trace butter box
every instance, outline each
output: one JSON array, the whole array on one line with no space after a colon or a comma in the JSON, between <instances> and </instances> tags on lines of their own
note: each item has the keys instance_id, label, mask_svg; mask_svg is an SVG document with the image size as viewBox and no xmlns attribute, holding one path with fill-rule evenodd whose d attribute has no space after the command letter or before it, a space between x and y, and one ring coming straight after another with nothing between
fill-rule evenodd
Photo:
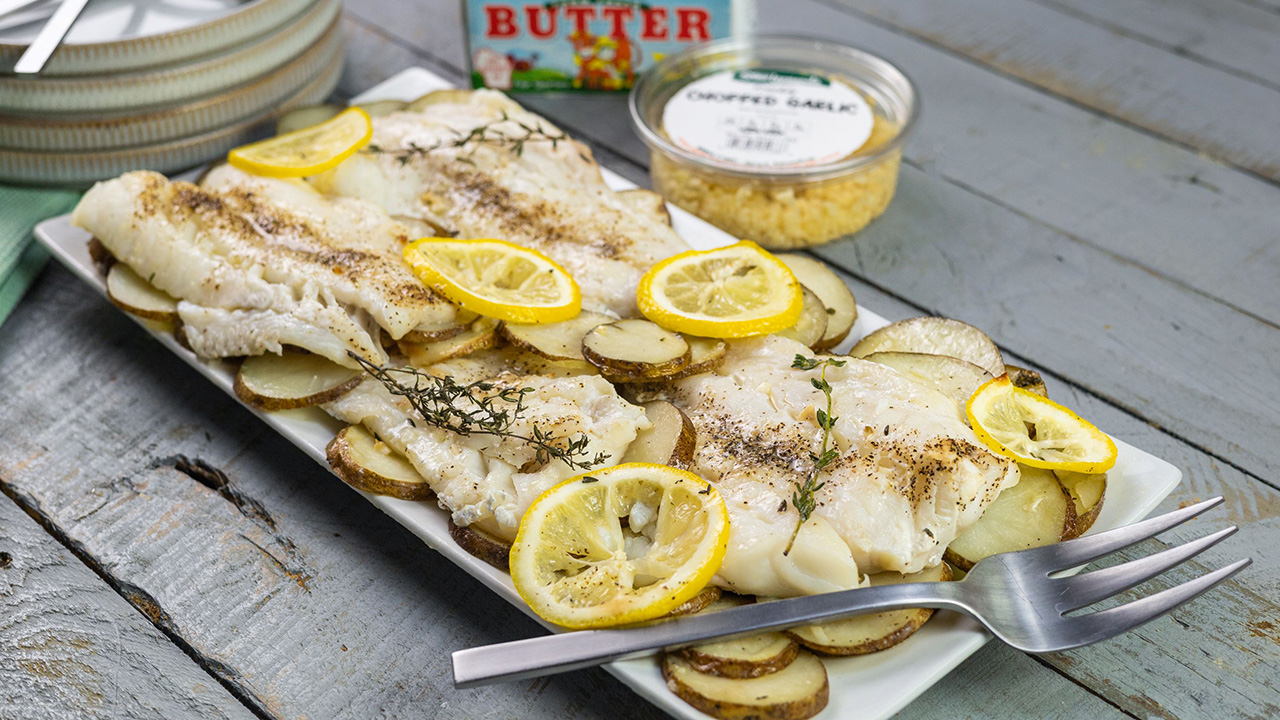
<instances>
[{"instance_id":1,"label":"butter box","mask_svg":"<svg viewBox=\"0 0 1280 720\"><path fill-rule=\"evenodd\" d=\"M639 72L668 55L682 51L692 45L729 36L733 28L734 6L743 0L590 0L535 2L504 2L500 0L464 0L473 88L485 87L507 91L607 91L628 90Z\"/></svg>"}]
</instances>

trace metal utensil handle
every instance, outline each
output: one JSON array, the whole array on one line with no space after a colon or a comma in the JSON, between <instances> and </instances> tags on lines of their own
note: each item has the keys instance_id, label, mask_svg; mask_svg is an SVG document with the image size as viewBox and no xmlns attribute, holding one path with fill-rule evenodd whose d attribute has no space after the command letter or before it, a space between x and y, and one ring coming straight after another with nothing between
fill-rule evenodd
<instances>
[{"instance_id":1,"label":"metal utensil handle","mask_svg":"<svg viewBox=\"0 0 1280 720\"><path fill-rule=\"evenodd\" d=\"M563 672L692 644L713 638L726 639L764 631L844 618L861 613L918 607L968 610L960 600L964 582L931 582L884 585L747 605L718 612L687 616L639 627L571 632L457 651L452 654L455 686L461 688Z\"/></svg>"},{"instance_id":2,"label":"metal utensil handle","mask_svg":"<svg viewBox=\"0 0 1280 720\"><path fill-rule=\"evenodd\" d=\"M14 66L14 73L19 74L34 74L40 72L50 57L61 43L66 34L82 12L88 0L63 0L48 22L45 24Z\"/></svg>"}]
</instances>

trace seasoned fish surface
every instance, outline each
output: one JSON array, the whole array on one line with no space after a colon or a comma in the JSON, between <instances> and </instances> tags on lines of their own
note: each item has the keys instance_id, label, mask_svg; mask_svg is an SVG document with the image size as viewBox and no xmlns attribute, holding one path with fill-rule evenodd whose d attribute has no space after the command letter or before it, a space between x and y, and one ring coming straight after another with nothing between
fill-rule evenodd
<instances>
[{"instance_id":1,"label":"seasoned fish surface","mask_svg":"<svg viewBox=\"0 0 1280 720\"><path fill-rule=\"evenodd\" d=\"M557 459L545 464L538 462L535 447L521 440L477 434L463 435L423 423L404 399L392 396L378 381L368 378L353 391L323 406L328 413L346 422L362 424L415 465L459 526L475 525L499 537L513 540L521 516L543 491L579 472ZM466 383L481 379L493 382L495 393L504 388L532 388L526 399L526 413L511 427L512 434L529 436L534 426L563 440L583 434L589 439L584 458L603 453L609 457L605 464L615 464L640 430L651 426L643 410L620 398L611 384L598 376L551 377L510 372L501 353L486 353L477 358L465 358L432 366L432 372Z\"/></svg>"},{"instance_id":2,"label":"seasoned fish surface","mask_svg":"<svg viewBox=\"0 0 1280 720\"><path fill-rule=\"evenodd\" d=\"M699 432L693 470L715 484L729 505L732 538L717 580L727 588L744 593L779 596L817 593L858 586L862 574L883 571L915 572L939 563L946 546L958 533L975 521L1004 486L1018 482L1017 464L988 451L964 423L954 401L877 363L850 358L844 368L828 367L827 378L833 388L834 444L841 456L818 476L823 486L816 494L817 508L788 555L782 553L799 517L790 500L796 487L812 469L811 453L819 453L822 433L815 412L825 408L825 395L810 384L819 372L791 369L795 354L812 355L809 349L791 340L773 337L733 342L721 370L678 381L668 395L687 413Z\"/></svg>"},{"instance_id":3,"label":"seasoned fish surface","mask_svg":"<svg viewBox=\"0 0 1280 720\"><path fill-rule=\"evenodd\" d=\"M206 356L279 352L281 344L295 344L349 366L348 350L378 363L386 357L371 331L380 328L397 338L418 326L449 322L456 309L421 285L401 258L401 247L409 238L409 230L376 207L357 200L324 198L302 182L255 177L226 166L211 171L203 188L184 182L171 182L155 172L135 172L95 185L77 205L72 222L96 235L116 257L163 290L183 301L178 305L186 340L197 353Z\"/></svg>"},{"instance_id":4,"label":"seasoned fish surface","mask_svg":"<svg viewBox=\"0 0 1280 720\"><path fill-rule=\"evenodd\" d=\"M640 275L657 261L690 248L663 220L657 212L614 192L604 184L599 168L584 145L564 137L559 129L499 93L480 89L467 95L465 100L433 104L416 113L398 113L375 119L372 147L311 181L323 193L368 199L395 217L434 228L434 233L470 238L498 238L540 250L564 266L579 283L587 309L606 310L622 316L636 315L635 292Z\"/></svg>"}]
</instances>

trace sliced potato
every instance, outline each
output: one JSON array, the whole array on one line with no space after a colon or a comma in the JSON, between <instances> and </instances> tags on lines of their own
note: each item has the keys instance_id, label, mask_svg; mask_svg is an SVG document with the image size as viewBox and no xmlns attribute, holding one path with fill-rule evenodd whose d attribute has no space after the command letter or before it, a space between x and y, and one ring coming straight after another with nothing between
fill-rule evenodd
<instances>
[{"instance_id":1,"label":"sliced potato","mask_svg":"<svg viewBox=\"0 0 1280 720\"><path fill-rule=\"evenodd\" d=\"M599 368L606 378L615 382L639 381L666 377L679 372L690 364L691 356L690 345L682 335L665 329L647 320L626 319L598 326L585 335L582 342L582 351L585 359Z\"/></svg>"},{"instance_id":2,"label":"sliced potato","mask_svg":"<svg viewBox=\"0 0 1280 720\"><path fill-rule=\"evenodd\" d=\"M480 318L471 324L465 332L441 341L426 343L400 342L401 351L414 367L425 368L440 362L468 355L474 352L496 346L499 338L497 332L498 321L488 318Z\"/></svg>"},{"instance_id":3,"label":"sliced potato","mask_svg":"<svg viewBox=\"0 0 1280 720\"><path fill-rule=\"evenodd\" d=\"M1067 490L1073 501L1075 512L1075 523L1068 539L1084 534L1091 528L1101 511L1105 497L1107 474L1088 474L1065 471L1053 471L1061 485Z\"/></svg>"},{"instance_id":4,"label":"sliced potato","mask_svg":"<svg viewBox=\"0 0 1280 720\"><path fill-rule=\"evenodd\" d=\"M659 194L650 190L638 188L617 191L616 196L628 205L640 211L653 216L655 220L668 226L672 226L672 219L664 198Z\"/></svg>"},{"instance_id":5,"label":"sliced potato","mask_svg":"<svg viewBox=\"0 0 1280 720\"><path fill-rule=\"evenodd\" d=\"M1072 498L1051 471L1021 466L1021 479L1018 484L1002 491L986 510L982 517L953 540L946 552L945 559L966 572L980 560L991 555L1048 545L1070 537L1075 523L1075 512Z\"/></svg>"},{"instance_id":6,"label":"sliced potato","mask_svg":"<svg viewBox=\"0 0 1280 720\"><path fill-rule=\"evenodd\" d=\"M827 309L815 293L808 288L802 286L803 302L803 309L796 323L792 326L775 334L797 341L811 348L823 339L828 321Z\"/></svg>"},{"instance_id":7,"label":"sliced potato","mask_svg":"<svg viewBox=\"0 0 1280 720\"><path fill-rule=\"evenodd\" d=\"M723 592L718 586L708 585L696 595L683 603L665 616L670 617L695 614L704 611L721 598Z\"/></svg>"},{"instance_id":8,"label":"sliced potato","mask_svg":"<svg viewBox=\"0 0 1280 720\"><path fill-rule=\"evenodd\" d=\"M535 353L513 347L508 349L510 353L509 360L513 368L528 374L542 375L552 377L565 377L581 375L599 375L599 369L585 361L562 361L549 359Z\"/></svg>"},{"instance_id":9,"label":"sliced potato","mask_svg":"<svg viewBox=\"0 0 1280 720\"><path fill-rule=\"evenodd\" d=\"M361 371L338 365L324 357L300 351L286 350L280 355L268 354L249 357L241 365L234 382L235 393L244 403L263 410L272 411L303 408L334 400L358 385L362 378Z\"/></svg>"},{"instance_id":10,"label":"sliced potato","mask_svg":"<svg viewBox=\"0 0 1280 720\"><path fill-rule=\"evenodd\" d=\"M864 654L883 650L898 644L918 630L933 614L933 609L914 608L872 613L841 620L790 629L789 634L810 650L829 655L847 656ZM882 585L912 582L940 582L951 580L950 567L944 562L936 566L910 575L892 572L877 573L870 576L871 585Z\"/></svg>"},{"instance_id":11,"label":"sliced potato","mask_svg":"<svg viewBox=\"0 0 1280 720\"><path fill-rule=\"evenodd\" d=\"M794 661L799 651L799 644L783 632L767 632L746 637L705 643L684 648L680 651L684 658L699 672L726 678L746 679L774 673L783 669Z\"/></svg>"},{"instance_id":12,"label":"sliced potato","mask_svg":"<svg viewBox=\"0 0 1280 720\"><path fill-rule=\"evenodd\" d=\"M586 362L581 349L585 335L598 326L612 322L613 318L603 314L584 310L572 319L561 322L535 325L504 323L500 326L500 331L504 338L514 346L536 353L551 360L564 361L570 360Z\"/></svg>"},{"instance_id":13,"label":"sliced potato","mask_svg":"<svg viewBox=\"0 0 1280 720\"><path fill-rule=\"evenodd\" d=\"M131 268L123 263L117 262L111 265L107 273L106 284L108 297L116 306L134 315L153 320L173 322L178 319L177 300L166 293L156 288L140 276Z\"/></svg>"},{"instance_id":14,"label":"sliced potato","mask_svg":"<svg viewBox=\"0 0 1280 720\"><path fill-rule=\"evenodd\" d=\"M648 429L639 431L636 438L628 447L620 463L641 462L667 465L687 470L692 461L696 442L696 430L687 415L672 403L663 399L643 404L647 417L653 425Z\"/></svg>"},{"instance_id":15,"label":"sliced potato","mask_svg":"<svg viewBox=\"0 0 1280 720\"><path fill-rule=\"evenodd\" d=\"M343 108L333 105L318 105L299 108L286 113L277 121L276 130L277 136L314 126L324 122L337 115Z\"/></svg>"},{"instance_id":16,"label":"sliced potato","mask_svg":"<svg viewBox=\"0 0 1280 720\"><path fill-rule=\"evenodd\" d=\"M725 340L717 338L708 338L685 335L684 336L690 347L691 352L689 365L679 372L678 377L687 377L716 370L722 365L728 346Z\"/></svg>"},{"instance_id":17,"label":"sliced potato","mask_svg":"<svg viewBox=\"0 0 1280 720\"><path fill-rule=\"evenodd\" d=\"M408 107L408 103L403 101L395 100L382 100L356 104L354 107L358 107L364 110L372 118L382 117L397 112L404 110Z\"/></svg>"},{"instance_id":18,"label":"sliced potato","mask_svg":"<svg viewBox=\"0 0 1280 720\"><path fill-rule=\"evenodd\" d=\"M777 255L793 272L801 284L816 294L826 308L828 319L825 334L814 349L819 351L831 349L846 338L857 319L857 307L853 294L841 278L824 263L806 255L786 253Z\"/></svg>"},{"instance_id":19,"label":"sliced potato","mask_svg":"<svg viewBox=\"0 0 1280 720\"><path fill-rule=\"evenodd\" d=\"M936 389L954 400L962 410L968 399L977 388L994 377L982 368L966 361L942 355L901 352L878 352L868 355L864 358L890 367L904 375Z\"/></svg>"},{"instance_id":20,"label":"sliced potato","mask_svg":"<svg viewBox=\"0 0 1280 720\"><path fill-rule=\"evenodd\" d=\"M458 88L448 88L430 92L410 102L405 109L412 112L418 112L431 105L446 103L464 103L468 101L472 91Z\"/></svg>"},{"instance_id":21,"label":"sliced potato","mask_svg":"<svg viewBox=\"0 0 1280 720\"><path fill-rule=\"evenodd\" d=\"M415 343L429 343L449 339L466 332L479 317L475 312L459 309L454 320L420 325L404 335L400 340Z\"/></svg>"},{"instance_id":22,"label":"sliced potato","mask_svg":"<svg viewBox=\"0 0 1280 720\"><path fill-rule=\"evenodd\" d=\"M117 262L115 257L100 239L96 237L92 237L87 244L87 249L91 260L98 271L105 276L113 265Z\"/></svg>"},{"instance_id":23,"label":"sliced potato","mask_svg":"<svg viewBox=\"0 0 1280 720\"><path fill-rule=\"evenodd\" d=\"M494 536L475 525L463 526L457 526L450 518L449 525L450 535L454 541L468 553L501 570L508 571L509 563L510 543Z\"/></svg>"},{"instance_id":24,"label":"sliced potato","mask_svg":"<svg viewBox=\"0 0 1280 720\"><path fill-rule=\"evenodd\" d=\"M1044 397L1048 397L1046 386L1042 378L1038 372L1012 365L1005 364L1005 369L1013 385Z\"/></svg>"},{"instance_id":25,"label":"sliced potato","mask_svg":"<svg viewBox=\"0 0 1280 720\"><path fill-rule=\"evenodd\" d=\"M873 332L858 342L849 352L850 356L862 358L877 352L910 352L943 355L957 358L982 367L996 377L1005 373L1002 356L992 340L979 329L957 320L935 317L919 317L893 323Z\"/></svg>"},{"instance_id":26,"label":"sliced potato","mask_svg":"<svg viewBox=\"0 0 1280 720\"><path fill-rule=\"evenodd\" d=\"M428 483L406 459L398 454L360 425L352 425L341 430L327 446L326 455L331 468L347 484L370 493L389 496L405 500L426 500L432 498L433 493Z\"/></svg>"},{"instance_id":27,"label":"sliced potato","mask_svg":"<svg viewBox=\"0 0 1280 720\"><path fill-rule=\"evenodd\" d=\"M826 706L829 698L829 687L826 670L821 660L808 652L800 651L792 662L780 671L749 679L732 679L700 673L682 654L667 653L663 661L663 674L669 689L699 711L723 720L802 720L814 716Z\"/></svg>"}]
</instances>

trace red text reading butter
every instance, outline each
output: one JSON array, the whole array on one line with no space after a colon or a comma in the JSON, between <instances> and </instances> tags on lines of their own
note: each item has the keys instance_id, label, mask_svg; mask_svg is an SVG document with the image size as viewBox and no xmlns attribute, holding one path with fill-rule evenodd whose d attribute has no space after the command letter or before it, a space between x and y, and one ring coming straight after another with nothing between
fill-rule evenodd
<instances>
[{"instance_id":1,"label":"red text reading butter","mask_svg":"<svg viewBox=\"0 0 1280 720\"><path fill-rule=\"evenodd\" d=\"M554 37L561 21L572 24L573 30L581 36L587 35L589 23L598 18L611 22L611 35L618 37L625 35L626 25L635 18L637 8L627 7L578 5L542 6L525 6L523 22L531 37L544 39ZM699 42L712 39L709 30L710 15L706 9L696 7L674 8L675 18L670 18L667 7L639 8L641 23L640 40L663 41L671 39L672 22L675 30L674 39L678 41ZM500 4L484 5L485 25L485 37L491 39L515 38L521 33L521 17L514 6Z\"/></svg>"}]
</instances>

